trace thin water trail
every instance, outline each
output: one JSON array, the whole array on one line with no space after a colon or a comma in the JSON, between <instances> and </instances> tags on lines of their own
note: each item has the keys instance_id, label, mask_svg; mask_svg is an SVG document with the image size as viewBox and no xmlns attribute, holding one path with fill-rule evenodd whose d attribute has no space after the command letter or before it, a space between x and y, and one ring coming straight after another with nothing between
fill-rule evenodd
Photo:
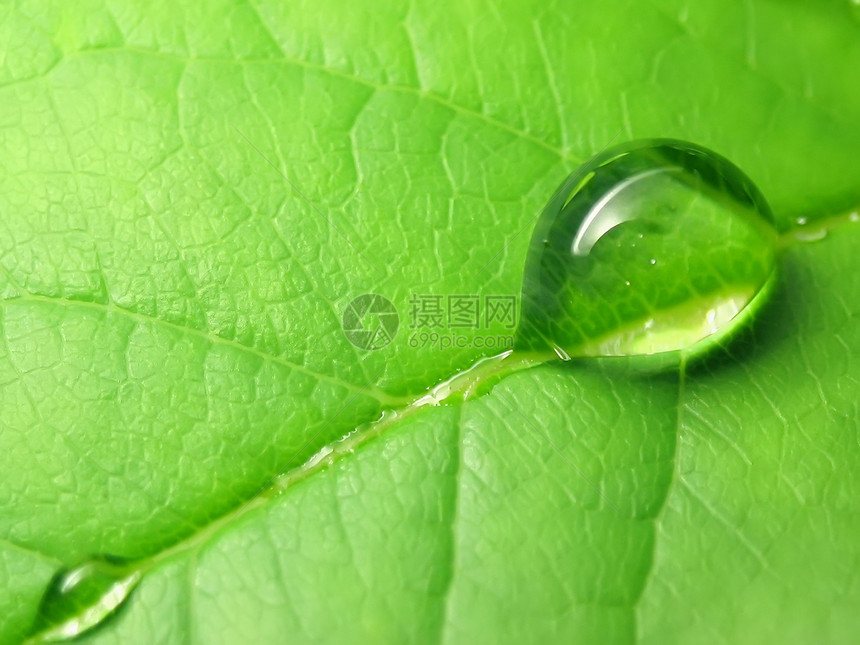
<instances>
[{"instance_id":1,"label":"thin water trail","mask_svg":"<svg viewBox=\"0 0 860 645\"><path fill-rule=\"evenodd\" d=\"M137 561L125 561L103 553L57 574L46 592L28 644L70 640L109 619L127 600L147 572L170 559L199 550L219 532L358 448L426 407L463 404L487 393L506 376L553 361L634 360L647 371L683 368L685 364L728 340L753 317L771 292L777 278L778 253L789 246L821 240L833 229L860 222L857 211L811 223L799 220L796 227L778 236L768 205L754 185L736 166L716 153L683 141L652 140L629 143L604 151L571 175L553 196L537 222L524 271L520 319L513 350L480 359L470 367L416 395L382 399L389 405L379 417L359 426L320 449L301 465L284 470L239 506L166 549Z\"/></svg>"}]
</instances>

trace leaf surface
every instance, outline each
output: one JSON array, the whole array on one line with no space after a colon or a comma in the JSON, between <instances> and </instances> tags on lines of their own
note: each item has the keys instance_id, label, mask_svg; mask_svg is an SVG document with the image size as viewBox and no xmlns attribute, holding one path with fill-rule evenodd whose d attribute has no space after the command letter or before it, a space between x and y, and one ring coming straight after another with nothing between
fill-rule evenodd
<instances>
[{"instance_id":1,"label":"leaf surface","mask_svg":"<svg viewBox=\"0 0 860 645\"><path fill-rule=\"evenodd\" d=\"M20 2L0 9L0 153L0 622L0 642L18 642L31 628L40 598L54 573L98 553L137 560L147 571L127 606L91 638L127 642L316 641L446 642L559 640L757 642L775 632L786 642L856 641L858 494L858 334L857 227L848 213L860 203L860 86L850 81L860 62L857 11L848 3L686 3L656 0L635 9L628 3L407 3L346 11L340 3L83 3ZM410 348L407 329L386 349L364 354L342 336L339 316L353 296L372 291L393 299L404 326L412 294L517 294L532 220L564 175L619 134L618 140L662 135L695 141L730 157L756 181L772 204L786 242L780 291L748 337L712 362L662 378L633 378L590 366L544 366L504 379L491 393L468 404L409 413L329 468L316 468L275 498L238 513L276 475L295 473L320 448L473 363L484 349Z\"/></svg>"}]
</instances>

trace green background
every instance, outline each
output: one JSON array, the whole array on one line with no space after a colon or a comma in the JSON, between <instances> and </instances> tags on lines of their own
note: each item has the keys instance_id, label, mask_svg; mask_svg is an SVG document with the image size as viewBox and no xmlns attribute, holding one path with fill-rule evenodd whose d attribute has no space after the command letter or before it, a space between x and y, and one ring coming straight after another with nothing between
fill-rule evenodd
<instances>
[{"instance_id":1,"label":"green background","mask_svg":"<svg viewBox=\"0 0 860 645\"><path fill-rule=\"evenodd\" d=\"M493 2L93 2L14 2L0 8L0 642L17 643L29 632L41 597L54 573L99 553L140 560L148 571L122 612L91 635L96 642L266 642L856 642L860 631L860 408L858 226L850 215L860 203L860 9L850 2ZM404 331L384 350L365 354L346 342L339 318L349 300L371 290L391 298L404 316L411 294L518 294L532 219L567 173L618 135L617 141L656 136L693 140L730 158L754 179L773 206L785 243L780 288L752 331L727 353L688 372L640 379L588 366L544 366L506 378L488 395L459 407L426 408L392 423L381 436L240 516L230 515L278 473L291 473L324 445L476 361L481 349L410 348ZM241 134L308 196L306 204Z\"/></svg>"}]
</instances>

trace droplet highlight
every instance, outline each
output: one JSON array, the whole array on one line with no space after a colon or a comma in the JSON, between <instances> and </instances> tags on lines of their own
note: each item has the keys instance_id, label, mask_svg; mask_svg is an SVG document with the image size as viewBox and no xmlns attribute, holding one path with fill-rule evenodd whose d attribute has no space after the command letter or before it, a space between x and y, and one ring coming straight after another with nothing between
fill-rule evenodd
<instances>
[{"instance_id":1,"label":"droplet highlight","mask_svg":"<svg viewBox=\"0 0 860 645\"><path fill-rule=\"evenodd\" d=\"M598 155L568 177L547 204L535 228L524 273L521 320L514 345L518 351L551 351L560 357L649 355L681 350L695 352L704 341L716 341L741 323L753 302L761 300L775 276L777 237L768 203L750 179L732 163L716 153L692 143L665 139L626 143Z\"/></svg>"},{"instance_id":2,"label":"droplet highlight","mask_svg":"<svg viewBox=\"0 0 860 645\"><path fill-rule=\"evenodd\" d=\"M119 559L107 556L94 558L57 574L43 597L28 643L43 643L64 641L75 638L100 624L111 615L123 604L140 580L141 572Z\"/></svg>"}]
</instances>

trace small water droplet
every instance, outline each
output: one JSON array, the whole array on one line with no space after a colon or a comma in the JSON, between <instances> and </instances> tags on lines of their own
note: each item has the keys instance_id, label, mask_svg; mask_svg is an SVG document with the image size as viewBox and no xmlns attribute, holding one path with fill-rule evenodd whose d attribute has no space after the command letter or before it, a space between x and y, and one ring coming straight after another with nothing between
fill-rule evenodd
<instances>
[{"instance_id":1,"label":"small water droplet","mask_svg":"<svg viewBox=\"0 0 860 645\"><path fill-rule=\"evenodd\" d=\"M806 225L808 221L806 217L797 217L795 221L797 225L802 226Z\"/></svg>"},{"instance_id":2,"label":"small water droplet","mask_svg":"<svg viewBox=\"0 0 860 645\"><path fill-rule=\"evenodd\" d=\"M860 221L860 213L856 212L852 212L849 216L849 219L852 223Z\"/></svg>"},{"instance_id":3,"label":"small water droplet","mask_svg":"<svg viewBox=\"0 0 860 645\"><path fill-rule=\"evenodd\" d=\"M141 572L122 560L108 556L99 556L60 573L53 580L42 599L29 642L34 643L63 641L74 638L100 624L120 607L140 580Z\"/></svg>"},{"instance_id":4,"label":"small water droplet","mask_svg":"<svg viewBox=\"0 0 860 645\"><path fill-rule=\"evenodd\" d=\"M566 353L564 349L558 345L552 344L551 348L558 358L564 361L567 361L571 359L570 355Z\"/></svg>"},{"instance_id":5,"label":"small water droplet","mask_svg":"<svg viewBox=\"0 0 860 645\"><path fill-rule=\"evenodd\" d=\"M827 229L823 227L819 227L808 230L799 230L794 232L794 238L799 241L806 242L818 241L827 237Z\"/></svg>"},{"instance_id":6,"label":"small water droplet","mask_svg":"<svg viewBox=\"0 0 860 645\"><path fill-rule=\"evenodd\" d=\"M686 350L708 337L735 328L743 313L774 279L777 236L768 205L759 191L737 167L720 155L694 144L672 140L649 140L623 144L600 154L572 174L549 201L538 222L524 273L521 321L514 346L525 351L560 350L571 356L628 356Z\"/></svg>"},{"instance_id":7,"label":"small water droplet","mask_svg":"<svg viewBox=\"0 0 860 645\"><path fill-rule=\"evenodd\" d=\"M326 461L326 460L333 451L333 449L331 445L324 446L310 457L302 467L311 468L315 467L321 463L331 463Z\"/></svg>"}]
</instances>

